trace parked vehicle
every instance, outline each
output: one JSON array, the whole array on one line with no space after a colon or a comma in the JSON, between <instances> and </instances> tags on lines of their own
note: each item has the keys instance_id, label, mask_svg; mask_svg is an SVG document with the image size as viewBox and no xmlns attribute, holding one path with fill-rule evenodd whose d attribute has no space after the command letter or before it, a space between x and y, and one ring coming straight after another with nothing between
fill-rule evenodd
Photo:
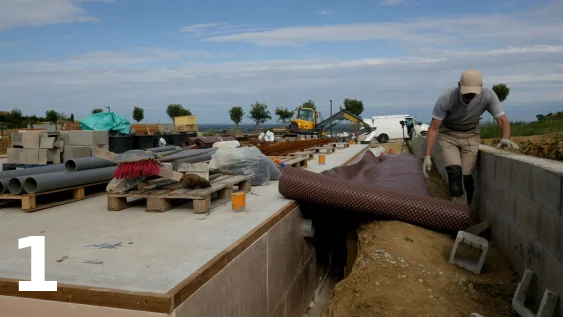
<instances>
[{"instance_id":1,"label":"parked vehicle","mask_svg":"<svg viewBox=\"0 0 563 317\"><path fill-rule=\"evenodd\" d=\"M421 123L416 117L406 114L401 115L375 116L363 121L368 124L373 128L375 128L375 137L379 143L385 143L392 139L396 139L409 138L407 126L412 125L416 133L420 133L421 135L425 135L429 127L429 125ZM401 121L404 121L405 125L404 130Z\"/></svg>"}]
</instances>

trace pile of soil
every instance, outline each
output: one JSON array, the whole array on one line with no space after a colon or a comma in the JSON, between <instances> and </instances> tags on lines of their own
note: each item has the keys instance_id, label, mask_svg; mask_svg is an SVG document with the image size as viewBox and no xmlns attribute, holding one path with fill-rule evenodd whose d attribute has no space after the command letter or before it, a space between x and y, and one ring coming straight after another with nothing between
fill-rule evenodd
<instances>
[{"instance_id":1,"label":"pile of soil","mask_svg":"<svg viewBox=\"0 0 563 317\"><path fill-rule=\"evenodd\" d=\"M514 316L511 307L511 299L518 283L517 276L494 248L490 248L480 276L448 263L454 237L398 221L377 221L368 224L359 229L359 252L350 275L336 285L329 305L323 312L322 317L365 317L384 316L388 317L421 316L468 316L472 313L478 313L484 316Z\"/></svg>"},{"instance_id":2,"label":"pile of soil","mask_svg":"<svg viewBox=\"0 0 563 317\"><path fill-rule=\"evenodd\" d=\"M520 150L505 148L505 150L515 153L536 157L559 161L563 161L563 133L555 133L551 135L541 135L521 137L512 137L511 139L519 146ZM495 146L500 142L500 138L494 139L483 139L480 143L491 146Z\"/></svg>"},{"instance_id":3,"label":"pile of soil","mask_svg":"<svg viewBox=\"0 0 563 317\"><path fill-rule=\"evenodd\" d=\"M0 155L5 155L7 154L7 150L11 145L11 138L9 137L5 137L0 139Z\"/></svg>"}]
</instances>

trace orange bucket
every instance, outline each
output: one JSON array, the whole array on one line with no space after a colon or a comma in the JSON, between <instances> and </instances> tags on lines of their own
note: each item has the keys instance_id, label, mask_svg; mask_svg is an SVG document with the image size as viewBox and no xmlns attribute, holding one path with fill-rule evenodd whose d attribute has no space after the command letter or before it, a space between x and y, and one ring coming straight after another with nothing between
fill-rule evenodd
<instances>
[{"instance_id":1,"label":"orange bucket","mask_svg":"<svg viewBox=\"0 0 563 317\"><path fill-rule=\"evenodd\" d=\"M326 155L324 154L319 154L318 157L318 164L321 165L325 165L326 161Z\"/></svg>"},{"instance_id":2,"label":"orange bucket","mask_svg":"<svg viewBox=\"0 0 563 317\"><path fill-rule=\"evenodd\" d=\"M246 211L246 192L236 192L232 193L232 210L237 213Z\"/></svg>"}]
</instances>

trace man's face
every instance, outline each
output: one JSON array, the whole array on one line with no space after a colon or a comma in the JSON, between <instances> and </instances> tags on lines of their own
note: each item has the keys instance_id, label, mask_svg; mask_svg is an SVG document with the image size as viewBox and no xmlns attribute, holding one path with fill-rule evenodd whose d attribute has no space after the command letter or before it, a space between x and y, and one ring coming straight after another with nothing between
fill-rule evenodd
<instances>
[{"instance_id":1,"label":"man's face","mask_svg":"<svg viewBox=\"0 0 563 317\"><path fill-rule=\"evenodd\" d=\"M472 93L467 93L469 94L463 94L461 95L463 100L466 104L468 104L475 98L476 94Z\"/></svg>"}]
</instances>

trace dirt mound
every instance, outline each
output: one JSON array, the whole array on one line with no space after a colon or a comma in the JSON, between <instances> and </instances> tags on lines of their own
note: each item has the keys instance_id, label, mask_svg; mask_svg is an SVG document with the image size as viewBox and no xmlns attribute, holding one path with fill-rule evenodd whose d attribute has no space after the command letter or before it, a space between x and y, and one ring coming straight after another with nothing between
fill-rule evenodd
<instances>
[{"instance_id":1,"label":"dirt mound","mask_svg":"<svg viewBox=\"0 0 563 317\"><path fill-rule=\"evenodd\" d=\"M519 145L520 150L505 149L507 150L516 153L542 158L560 161L563 161L563 133L556 133L548 135L541 135L522 137L512 137L511 139ZM495 146L500 142L500 138L494 139L483 139L480 143L491 146Z\"/></svg>"},{"instance_id":2,"label":"dirt mound","mask_svg":"<svg viewBox=\"0 0 563 317\"><path fill-rule=\"evenodd\" d=\"M328 308L323 313L322 317L365 317L384 316L388 317L421 316L468 316L474 312L487 316L512 316L511 299L517 283L517 277L495 249L490 249L481 274L476 275L447 262L453 243L452 237L398 221L383 221L370 223L359 230L359 252L350 275L336 286Z\"/></svg>"},{"instance_id":3,"label":"dirt mound","mask_svg":"<svg viewBox=\"0 0 563 317\"><path fill-rule=\"evenodd\" d=\"M9 137L5 137L0 139L0 155L4 155L7 154L7 150L11 145L11 138Z\"/></svg>"}]
</instances>

